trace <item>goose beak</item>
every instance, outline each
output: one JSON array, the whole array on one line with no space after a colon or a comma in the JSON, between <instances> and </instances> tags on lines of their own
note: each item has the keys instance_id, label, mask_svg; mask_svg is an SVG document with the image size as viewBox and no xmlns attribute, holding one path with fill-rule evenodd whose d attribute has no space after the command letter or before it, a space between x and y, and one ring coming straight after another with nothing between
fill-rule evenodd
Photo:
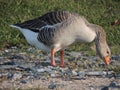
<instances>
[{"instance_id":1,"label":"goose beak","mask_svg":"<svg viewBox=\"0 0 120 90\"><path fill-rule=\"evenodd\" d=\"M108 65L109 65L110 61L110 56L106 56L104 59L105 64Z\"/></svg>"}]
</instances>

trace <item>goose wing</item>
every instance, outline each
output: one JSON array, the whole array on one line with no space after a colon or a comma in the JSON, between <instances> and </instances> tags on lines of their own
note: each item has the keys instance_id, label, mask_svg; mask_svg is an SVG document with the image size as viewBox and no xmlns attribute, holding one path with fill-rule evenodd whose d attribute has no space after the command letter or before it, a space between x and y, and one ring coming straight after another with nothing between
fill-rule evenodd
<instances>
[{"instance_id":1,"label":"goose wing","mask_svg":"<svg viewBox=\"0 0 120 90\"><path fill-rule=\"evenodd\" d=\"M47 25L52 25L50 26L63 22L65 20L67 20L71 14L70 12L66 11L53 11L55 12L50 12L45 14L42 16L32 20L26 21L22 23L14 24L17 26L22 27L20 28L25 28L29 29L33 31L39 32L39 29Z\"/></svg>"},{"instance_id":2,"label":"goose wing","mask_svg":"<svg viewBox=\"0 0 120 90\"><path fill-rule=\"evenodd\" d=\"M42 27L39 31L38 38L37 36L38 41L42 42L43 44L49 46L55 43L55 39L57 38L55 38L57 30L56 27L50 27L52 26L48 27L50 26L46 26Z\"/></svg>"}]
</instances>

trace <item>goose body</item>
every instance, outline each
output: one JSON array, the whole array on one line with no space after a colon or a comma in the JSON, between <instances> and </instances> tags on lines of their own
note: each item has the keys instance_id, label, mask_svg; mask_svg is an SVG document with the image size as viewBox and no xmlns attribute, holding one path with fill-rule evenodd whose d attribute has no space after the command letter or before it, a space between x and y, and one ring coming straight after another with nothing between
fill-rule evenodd
<instances>
[{"instance_id":1,"label":"goose body","mask_svg":"<svg viewBox=\"0 0 120 90\"><path fill-rule=\"evenodd\" d=\"M64 64L64 59L63 55L64 53L64 49L70 45L77 42L85 43L89 43L90 42L95 41L96 45L96 48L97 52L101 59L104 59L105 63L108 64L110 59L109 57L110 55L110 50L106 42L106 35L104 30L100 26L93 24L89 23L83 16L78 15L78 14L66 11L54 11L56 12L51 12L47 13L40 17L32 20L26 21L25 22L12 25L10 26L18 29L22 32L26 39L28 43L38 48L43 51L47 52L51 52L51 63L54 67L56 65L54 60L54 56L55 52L60 51L60 66L63 66Z\"/></svg>"}]
</instances>

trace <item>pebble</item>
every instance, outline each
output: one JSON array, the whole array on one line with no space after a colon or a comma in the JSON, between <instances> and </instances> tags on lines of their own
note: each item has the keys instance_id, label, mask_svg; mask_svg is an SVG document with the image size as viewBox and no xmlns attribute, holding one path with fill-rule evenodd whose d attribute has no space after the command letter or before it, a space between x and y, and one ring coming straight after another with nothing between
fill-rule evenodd
<instances>
[{"instance_id":1,"label":"pebble","mask_svg":"<svg viewBox=\"0 0 120 90\"><path fill-rule=\"evenodd\" d=\"M117 84L118 83L114 81L110 83L109 86L111 87L115 87Z\"/></svg>"},{"instance_id":2,"label":"pebble","mask_svg":"<svg viewBox=\"0 0 120 90\"><path fill-rule=\"evenodd\" d=\"M101 61L97 63L98 57L92 56L84 56L82 53L78 52L66 52L69 54L69 58L72 60L76 60L77 61L71 61L77 63L74 65L81 66L79 67L85 70L87 69L87 71L77 71L70 69L68 68L70 67L63 68L50 66L50 61L49 56L41 54L42 58L43 56L43 60L45 59L45 61L44 61L41 60L39 64L39 60L33 60L32 62L31 58L27 58L29 57L25 54L17 54L12 52L12 50L8 50L10 49L4 51L4 52L6 56L0 56L0 60L4 60L0 62L5 62L0 65L0 69L3 73L4 71L7 72L4 76L0 71L0 77L5 76L10 80L20 80L20 83L26 84L27 83L31 80L40 80L38 79L44 80L48 80L49 76L50 77L54 78L55 77L59 74L59 75L63 75L74 76L80 78L86 75L91 76L102 76L109 75L112 73L110 72L102 71L98 71L102 68L103 71L103 69L105 64L101 63ZM113 87L117 87L117 82L114 81L109 84L109 86L105 86L100 90L108 90L108 89ZM113 67L116 62L119 66L120 55L118 56L114 56L112 57L112 61L114 61L113 65ZM55 83L50 83L48 87L48 89L57 89L55 88L59 85ZM35 53L36 56L34 57L38 56L38 58L40 57L36 50L32 49L29 49L28 52L31 53ZM57 57L55 59L57 64L60 59ZM120 74L117 74L116 77L117 79L120 78ZM96 70L96 66L98 69L98 67L101 68L97 71L94 71L95 68ZM94 90L94 87L91 87L91 90ZM19 71L15 68L20 68ZM68 63L69 60L68 58L68 61L64 63ZM91 72L90 69L90 68L92 68ZM43 62L41 65L41 61ZM24 80L22 80L23 78L24 77ZM6 55L10 54L9 55L9 56ZM12 48L15 49L17 48ZM11 57L13 58L8 58ZM25 76L23 76L24 74ZM111 77L113 77L112 75ZM63 84L62 86L64 86ZM7 61L8 60L10 61Z\"/></svg>"},{"instance_id":3,"label":"pebble","mask_svg":"<svg viewBox=\"0 0 120 90\"><path fill-rule=\"evenodd\" d=\"M72 75L72 71L70 69L66 69L68 70L65 70L63 74L66 75L71 76Z\"/></svg>"},{"instance_id":4,"label":"pebble","mask_svg":"<svg viewBox=\"0 0 120 90\"><path fill-rule=\"evenodd\" d=\"M74 52L74 51L70 53L71 56L77 58L82 55L81 54L80 52Z\"/></svg>"},{"instance_id":5,"label":"pebble","mask_svg":"<svg viewBox=\"0 0 120 90\"><path fill-rule=\"evenodd\" d=\"M20 73L15 73L10 75L12 76L10 77L12 81L13 80L17 80L22 78L22 74Z\"/></svg>"},{"instance_id":6,"label":"pebble","mask_svg":"<svg viewBox=\"0 0 120 90\"><path fill-rule=\"evenodd\" d=\"M0 56L0 60L4 59L5 58Z\"/></svg>"},{"instance_id":7,"label":"pebble","mask_svg":"<svg viewBox=\"0 0 120 90\"><path fill-rule=\"evenodd\" d=\"M81 77L85 75L85 72L83 71L79 71L76 73L78 74L76 75Z\"/></svg>"},{"instance_id":8,"label":"pebble","mask_svg":"<svg viewBox=\"0 0 120 90\"><path fill-rule=\"evenodd\" d=\"M52 77L56 77L56 74L55 73L51 73L50 76Z\"/></svg>"},{"instance_id":9,"label":"pebble","mask_svg":"<svg viewBox=\"0 0 120 90\"><path fill-rule=\"evenodd\" d=\"M12 46L11 49L18 49L17 46Z\"/></svg>"},{"instance_id":10,"label":"pebble","mask_svg":"<svg viewBox=\"0 0 120 90\"><path fill-rule=\"evenodd\" d=\"M102 90L109 90L109 88L110 87L106 86L101 89Z\"/></svg>"},{"instance_id":11,"label":"pebble","mask_svg":"<svg viewBox=\"0 0 120 90\"><path fill-rule=\"evenodd\" d=\"M115 55L111 57L111 60L118 60L119 62L120 58L120 55Z\"/></svg>"},{"instance_id":12,"label":"pebble","mask_svg":"<svg viewBox=\"0 0 120 90\"><path fill-rule=\"evenodd\" d=\"M102 76L107 74L107 72L103 71L90 71L85 73L87 74L85 75L94 76Z\"/></svg>"},{"instance_id":13,"label":"pebble","mask_svg":"<svg viewBox=\"0 0 120 90\"><path fill-rule=\"evenodd\" d=\"M52 70L51 68L46 68L45 71L49 73L53 71Z\"/></svg>"},{"instance_id":14,"label":"pebble","mask_svg":"<svg viewBox=\"0 0 120 90\"><path fill-rule=\"evenodd\" d=\"M9 69L16 68L18 66L14 65L0 65L0 69L4 69L2 70Z\"/></svg>"},{"instance_id":15,"label":"pebble","mask_svg":"<svg viewBox=\"0 0 120 90\"><path fill-rule=\"evenodd\" d=\"M55 71L52 71L50 74L51 77L56 77Z\"/></svg>"},{"instance_id":16,"label":"pebble","mask_svg":"<svg viewBox=\"0 0 120 90\"><path fill-rule=\"evenodd\" d=\"M39 69L37 69L37 72L41 73L47 71L43 68Z\"/></svg>"},{"instance_id":17,"label":"pebble","mask_svg":"<svg viewBox=\"0 0 120 90\"><path fill-rule=\"evenodd\" d=\"M56 88L56 84L52 83L48 86L48 89L55 89Z\"/></svg>"},{"instance_id":18,"label":"pebble","mask_svg":"<svg viewBox=\"0 0 120 90\"><path fill-rule=\"evenodd\" d=\"M72 74L76 76L79 74L75 71L73 70L72 70Z\"/></svg>"},{"instance_id":19,"label":"pebble","mask_svg":"<svg viewBox=\"0 0 120 90\"><path fill-rule=\"evenodd\" d=\"M115 78L120 79L120 74L116 74L115 77Z\"/></svg>"},{"instance_id":20,"label":"pebble","mask_svg":"<svg viewBox=\"0 0 120 90\"><path fill-rule=\"evenodd\" d=\"M118 85L117 87L117 82L114 81L110 83L109 86L105 86L100 90L120 90L120 87Z\"/></svg>"},{"instance_id":21,"label":"pebble","mask_svg":"<svg viewBox=\"0 0 120 90\"><path fill-rule=\"evenodd\" d=\"M13 59L24 59L23 56L19 55L14 55L10 58Z\"/></svg>"},{"instance_id":22,"label":"pebble","mask_svg":"<svg viewBox=\"0 0 120 90\"><path fill-rule=\"evenodd\" d=\"M20 83L21 83L25 84L29 82L26 80L21 80Z\"/></svg>"},{"instance_id":23,"label":"pebble","mask_svg":"<svg viewBox=\"0 0 120 90\"><path fill-rule=\"evenodd\" d=\"M101 63L97 65L101 68L105 66L105 64L103 63Z\"/></svg>"},{"instance_id":24,"label":"pebble","mask_svg":"<svg viewBox=\"0 0 120 90\"><path fill-rule=\"evenodd\" d=\"M9 61L11 62L4 62L3 65L15 65L15 62L13 61Z\"/></svg>"},{"instance_id":25,"label":"pebble","mask_svg":"<svg viewBox=\"0 0 120 90\"><path fill-rule=\"evenodd\" d=\"M102 86L102 88L100 87L92 86L92 88L91 86L89 90L120 90L119 87L112 87L106 86Z\"/></svg>"},{"instance_id":26,"label":"pebble","mask_svg":"<svg viewBox=\"0 0 120 90\"><path fill-rule=\"evenodd\" d=\"M6 53L10 52L8 51L10 50L5 50Z\"/></svg>"}]
</instances>

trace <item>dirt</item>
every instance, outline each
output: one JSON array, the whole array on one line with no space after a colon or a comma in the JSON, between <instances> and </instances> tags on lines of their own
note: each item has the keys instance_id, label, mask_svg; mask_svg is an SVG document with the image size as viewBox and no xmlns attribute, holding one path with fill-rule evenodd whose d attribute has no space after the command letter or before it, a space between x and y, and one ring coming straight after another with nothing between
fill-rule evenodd
<instances>
[{"instance_id":1,"label":"dirt","mask_svg":"<svg viewBox=\"0 0 120 90\"><path fill-rule=\"evenodd\" d=\"M67 52L66 61L66 65L64 68L58 67L54 67L50 66L50 62L49 55L42 53L37 50L33 48L29 48L24 50L23 51L17 48L12 48L12 49L0 51L1 52L0 57L0 90L120 90L120 75L118 72L117 75L114 73L108 74L110 75L104 74L102 76L101 72L104 71L108 70L108 72L110 68L104 66L103 62L98 60L98 57L94 56L93 57L89 57L85 55L75 52ZM112 68L117 66L118 64L119 66L119 61L112 61L110 67L113 66ZM85 71L90 72L92 71L94 73L91 75L85 74L83 74L87 72ZM55 58L58 59L58 60L55 61L59 61L59 59L60 58ZM79 74L79 72L82 72L82 74ZM97 76L96 74L97 71ZM72 57L71 55L72 53Z\"/></svg>"}]
</instances>

